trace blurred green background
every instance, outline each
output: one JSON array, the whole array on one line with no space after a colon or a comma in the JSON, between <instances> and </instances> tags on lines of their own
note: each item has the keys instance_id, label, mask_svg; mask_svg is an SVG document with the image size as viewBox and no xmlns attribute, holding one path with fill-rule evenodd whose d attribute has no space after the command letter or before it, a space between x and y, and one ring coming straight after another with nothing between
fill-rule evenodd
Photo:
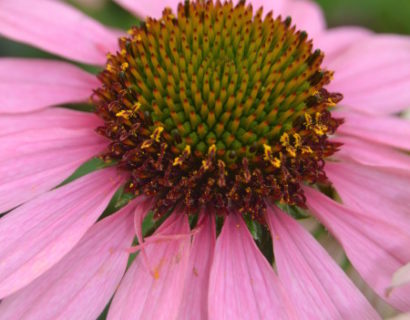
<instances>
[{"instance_id":1,"label":"blurred green background","mask_svg":"<svg viewBox=\"0 0 410 320\"><path fill-rule=\"evenodd\" d=\"M410 0L315 0L323 9L330 27L345 25L358 25L366 27L380 33L391 33L410 34Z\"/></svg>"},{"instance_id":2,"label":"blurred green background","mask_svg":"<svg viewBox=\"0 0 410 320\"><path fill-rule=\"evenodd\" d=\"M343 25L357 25L366 27L380 33L396 33L410 35L410 0L315 0L324 10L329 26L332 27ZM135 18L117 5L111 0L66 0L96 19L108 25L119 28L127 29L135 23ZM30 56L49 57L44 52L19 44L13 42L0 37L0 56Z\"/></svg>"}]
</instances>

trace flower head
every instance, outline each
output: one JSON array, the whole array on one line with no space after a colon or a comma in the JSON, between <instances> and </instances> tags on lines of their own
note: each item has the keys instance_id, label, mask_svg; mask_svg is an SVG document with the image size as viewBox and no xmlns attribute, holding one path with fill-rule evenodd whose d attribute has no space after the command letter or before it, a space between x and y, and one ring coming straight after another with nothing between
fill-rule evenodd
<instances>
[{"instance_id":1,"label":"flower head","mask_svg":"<svg viewBox=\"0 0 410 320\"><path fill-rule=\"evenodd\" d=\"M310 1L285 0L272 2L190 1L117 1L144 20L124 34L103 26L63 3L49 0L38 0L28 6L25 0L5 0L0 3L0 34L41 48L71 60L101 66L97 77L67 62L8 58L0 60L0 94L0 130L0 212L5 212L0 221L0 318L95 319L109 304L108 319L359 319L376 319L380 316L315 239L297 222L312 215L338 239L351 263L378 295L400 311L410 311L410 286L405 281L390 291L392 275L410 260L410 214L408 205L410 133L408 123L396 115L409 107L410 40L406 37L376 35L358 28L325 29L320 10ZM102 160L93 172L67 179L82 163L97 155ZM83 101L90 98L94 113L76 111L61 107L66 103Z\"/></svg>"},{"instance_id":2,"label":"flower head","mask_svg":"<svg viewBox=\"0 0 410 320\"><path fill-rule=\"evenodd\" d=\"M181 203L188 212L195 212L201 205L210 205L219 210L234 208L262 219L266 200L283 202L292 205L306 206L301 183L327 182L323 169L324 159L335 152L339 144L328 140L328 136L334 133L341 121L333 118L328 110L341 100L341 95L329 93L324 87L330 82L333 73L320 68L324 55L319 49L312 52L312 41L307 41L307 33L291 26L291 19L273 18L272 11L263 17L261 8L254 15L252 6L243 4L187 2L179 5L176 16L170 9L165 9L160 19L147 19L143 26L131 29L129 37L121 38L119 53L109 56L106 69L99 77L103 85L96 92L97 112L106 123L98 131L113 141L106 154L107 158L120 160L121 164L131 171L130 189L137 194L143 193L156 197L155 210L161 215Z\"/></svg>"}]
</instances>

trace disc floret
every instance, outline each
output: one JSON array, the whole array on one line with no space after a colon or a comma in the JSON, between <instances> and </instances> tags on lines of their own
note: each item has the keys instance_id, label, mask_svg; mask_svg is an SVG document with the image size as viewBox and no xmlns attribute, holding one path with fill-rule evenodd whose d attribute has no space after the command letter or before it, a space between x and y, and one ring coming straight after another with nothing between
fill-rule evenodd
<instances>
[{"instance_id":1,"label":"disc floret","mask_svg":"<svg viewBox=\"0 0 410 320\"><path fill-rule=\"evenodd\" d=\"M334 133L342 121L332 118L329 109L341 100L341 95L329 93L324 87L332 79L332 72L321 69L323 54L320 50L312 51L312 42L304 31L296 31L289 18L274 18L271 12L264 16L261 8L254 13L251 5L214 2L210 0L206 2L199 1L180 4L175 15L170 9L165 9L160 20L149 19L139 27L131 28L128 37L120 38L120 53L109 55L106 69L98 76L103 85L95 93L97 112L106 122L98 131L112 141L105 157L117 160L120 166L130 171L129 189L136 194L143 193L156 198L155 211L160 214L177 205L184 205L189 212L196 212L201 205L210 205L220 208L234 208L260 218L265 207L265 200L280 201L293 205L304 206L305 200L301 187L303 183L327 183L323 168L325 159L337 150L338 145L329 141L328 136Z\"/></svg>"}]
</instances>

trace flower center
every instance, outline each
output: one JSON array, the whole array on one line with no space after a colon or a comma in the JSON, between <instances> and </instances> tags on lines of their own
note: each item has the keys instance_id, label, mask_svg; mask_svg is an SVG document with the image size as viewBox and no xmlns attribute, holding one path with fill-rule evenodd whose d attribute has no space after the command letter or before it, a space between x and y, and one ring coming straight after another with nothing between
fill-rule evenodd
<instances>
[{"instance_id":1,"label":"flower center","mask_svg":"<svg viewBox=\"0 0 410 320\"><path fill-rule=\"evenodd\" d=\"M320 50L312 51L312 42L304 31L297 31L291 24L291 18L274 18L271 12L264 16L261 8L254 13L251 5L214 2L210 0L180 3L176 15L169 9L165 9L160 20L148 18L140 27L131 28L128 37L120 38L120 53L109 55L106 68L99 76L103 86L96 90L95 100L98 115L106 122L98 131L112 141L105 155L109 159L117 160L119 165L130 172L129 190L137 194L143 193L156 198L154 211L159 215L178 205L185 205L187 212L196 212L200 206L211 205L217 208L234 208L258 218L262 216L266 199L304 207L305 199L301 187L302 183L327 183L323 160L336 152L338 145L328 141L328 135L333 134L342 121L332 118L329 109L342 99L342 95L329 93L324 87L331 81L332 73L321 68L323 54Z\"/></svg>"}]
</instances>

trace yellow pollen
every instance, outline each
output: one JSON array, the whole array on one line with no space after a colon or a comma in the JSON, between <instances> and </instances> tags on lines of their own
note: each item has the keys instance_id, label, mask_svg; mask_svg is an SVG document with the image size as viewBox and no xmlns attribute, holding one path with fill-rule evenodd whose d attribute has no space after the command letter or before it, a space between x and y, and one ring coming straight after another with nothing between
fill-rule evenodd
<instances>
[{"instance_id":1,"label":"yellow pollen","mask_svg":"<svg viewBox=\"0 0 410 320\"><path fill-rule=\"evenodd\" d=\"M121 68L124 72L125 71L128 69L129 65L127 62L125 62L121 64Z\"/></svg>"},{"instance_id":2,"label":"yellow pollen","mask_svg":"<svg viewBox=\"0 0 410 320\"><path fill-rule=\"evenodd\" d=\"M320 123L321 121L320 116L321 118L321 114L318 112L316 112L315 117L315 122L317 123L313 124L313 122L312 118L309 114L305 113L305 121L306 119L305 125L307 129L312 129L317 135L322 136L326 134L328 130L328 127L325 125ZM329 98L329 102L330 101L334 102Z\"/></svg>"},{"instance_id":3,"label":"yellow pollen","mask_svg":"<svg viewBox=\"0 0 410 320\"><path fill-rule=\"evenodd\" d=\"M140 102L136 102L133 106L133 111L136 112L140 109L141 105L141 103Z\"/></svg>"},{"instance_id":4,"label":"yellow pollen","mask_svg":"<svg viewBox=\"0 0 410 320\"><path fill-rule=\"evenodd\" d=\"M274 158L272 154L272 150L271 146L265 144L263 145L264 149L264 160L270 162L275 168L279 168L281 165L281 161L279 158L275 157Z\"/></svg>"},{"instance_id":5,"label":"yellow pollen","mask_svg":"<svg viewBox=\"0 0 410 320\"><path fill-rule=\"evenodd\" d=\"M316 124L313 129L316 134L320 136L322 136L327 133L328 127L326 125L318 124Z\"/></svg>"},{"instance_id":6,"label":"yellow pollen","mask_svg":"<svg viewBox=\"0 0 410 320\"><path fill-rule=\"evenodd\" d=\"M177 166L183 164L183 160L182 157L177 157L174 159L173 166Z\"/></svg>"},{"instance_id":7,"label":"yellow pollen","mask_svg":"<svg viewBox=\"0 0 410 320\"><path fill-rule=\"evenodd\" d=\"M333 102L333 101L329 96L328 100L328 104L327 102L328 106L332 107L337 105L335 104L337 103Z\"/></svg>"},{"instance_id":8,"label":"yellow pollen","mask_svg":"<svg viewBox=\"0 0 410 320\"><path fill-rule=\"evenodd\" d=\"M116 117L121 117L125 119L129 119L130 113L128 110L122 110L116 113Z\"/></svg>"},{"instance_id":9,"label":"yellow pollen","mask_svg":"<svg viewBox=\"0 0 410 320\"><path fill-rule=\"evenodd\" d=\"M191 147L188 145L187 145L184 150L182 154L182 156L174 158L173 166L175 166L183 164L183 162L191 153Z\"/></svg>"},{"instance_id":10,"label":"yellow pollen","mask_svg":"<svg viewBox=\"0 0 410 320\"><path fill-rule=\"evenodd\" d=\"M113 72L115 70L111 64L107 64L106 69L108 70L106 71Z\"/></svg>"},{"instance_id":11,"label":"yellow pollen","mask_svg":"<svg viewBox=\"0 0 410 320\"><path fill-rule=\"evenodd\" d=\"M310 127L308 126L312 125L312 117L307 113L304 114L305 120L306 122L305 123L306 127Z\"/></svg>"},{"instance_id":12,"label":"yellow pollen","mask_svg":"<svg viewBox=\"0 0 410 320\"><path fill-rule=\"evenodd\" d=\"M275 157L274 159L270 161L273 166L277 168L280 168L281 164L281 160L279 158Z\"/></svg>"},{"instance_id":13,"label":"yellow pollen","mask_svg":"<svg viewBox=\"0 0 410 320\"><path fill-rule=\"evenodd\" d=\"M289 136L286 132L281 136L280 140L281 144L285 147L290 145L289 140Z\"/></svg>"},{"instance_id":14,"label":"yellow pollen","mask_svg":"<svg viewBox=\"0 0 410 320\"><path fill-rule=\"evenodd\" d=\"M208 150L208 155L210 155L214 156L216 152L216 145L214 144L210 146Z\"/></svg>"},{"instance_id":15,"label":"yellow pollen","mask_svg":"<svg viewBox=\"0 0 410 320\"><path fill-rule=\"evenodd\" d=\"M151 139L153 139L157 142L161 141L160 140L161 133L163 132L164 128L162 127L157 127L151 135Z\"/></svg>"},{"instance_id":16,"label":"yellow pollen","mask_svg":"<svg viewBox=\"0 0 410 320\"><path fill-rule=\"evenodd\" d=\"M296 133L293 136L295 140L295 142L294 146L297 148L301 146L302 145L301 140L302 140L300 135Z\"/></svg>"},{"instance_id":17,"label":"yellow pollen","mask_svg":"<svg viewBox=\"0 0 410 320\"><path fill-rule=\"evenodd\" d=\"M264 160L270 161L269 160L272 154L272 150L271 146L265 144L263 145L264 149L264 155L265 153Z\"/></svg>"},{"instance_id":18,"label":"yellow pollen","mask_svg":"<svg viewBox=\"0 0 410 320\"><path fill-rule=\"evenodd\" d=\"M191 153L191 147L188 145L187 145L184 150L184 154L185 153L188 155L192 154Z\"/></svg>"},{"instance_id":19,"label":"yellow pollen","mask_svg":"<svg viewBox=\"0 0 410 320\"><path fill-rule=\"evenodd\" d=\"M207 160L202 160L202 167L206 170L208 170L210 167L211 166L209 161Z\"/></svg>"},{"instance_id":20,"label":"yellow pollen","mask_svg":"<svg viewBox=\"0 0 410 320\"><path fill-rule=\"evenodd\" d=\"M309 154L313 153L313 150L308 146L304 146L300 149L302 150L302 154Z\"/></svg>"},{"instance_id":21,"label":"yellow pollen","mask_svg":"<svg viewBox=\"0 0 410 320\"><path fill-rule=\"evenodd\" d=\"M291 157L296 157L296 150L295 148L291 146L287 146L286 149L288 153Z\"/></svg>"},{"instance_id":22,"label":"yellow pollen","mask_svg":"<svg viewBox=\"0 0 410 320\"><path fill-rule=\"evenodd\" d=\"M153 141L151 140L145 140L142 145L141 148L142 149L146 149L150 147L151 145L152 147Z\"/></svg>"}]
</instances>

